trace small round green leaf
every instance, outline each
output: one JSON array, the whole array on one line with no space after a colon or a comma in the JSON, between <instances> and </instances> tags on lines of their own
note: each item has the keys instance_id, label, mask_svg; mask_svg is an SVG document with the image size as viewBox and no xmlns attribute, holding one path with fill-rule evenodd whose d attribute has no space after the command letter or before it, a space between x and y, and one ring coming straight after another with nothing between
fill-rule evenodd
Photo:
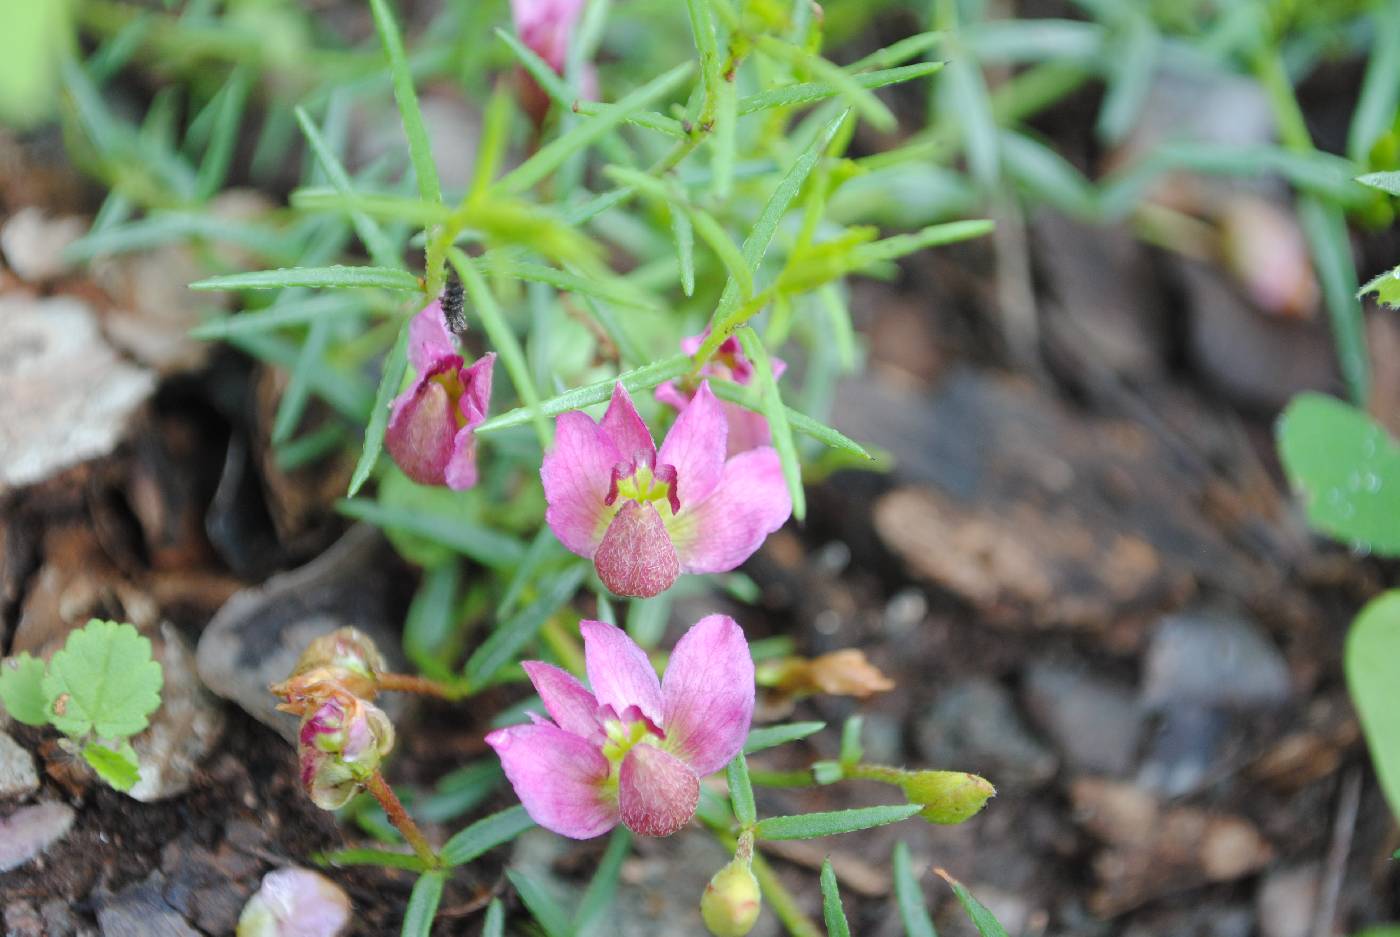
<instances>
[{"instance_id":1,"label":"small round green leaf","mask_svg":"<svg viewBox=\"0 0 1400 937\"><path fill-rule=\"evenodd\" d=\"M1294 398L1278 422L1277 432L1279 451L1289 482L1302 495L1309 523L1317 530L1352 545L1355 549L1389 555L1400 554L1400 448L1389 434L1360 409L1322 394L1308 393Z\"/></svg>"},{"instance_id":2,"label":"small round green leaf","mask_svg":"<svg viewBox=\"0 0 1400 937\"><path fill-rule=\"evenodd\" d=\"M97 774L113 788L120 791L128 791L139 781L139 766L136 754L129 742L123 742L116 750L96 742L90 742L82 750L82 757Z\"/></svg>"},{"instance_id":3,"label":"small round green leaf","mask_svg":"<svg viewBox=\"0 0 1400 937\"><path fill-rule=\"evenodd\" d=\"M0 704L17 721L27 725L36 726L46 725L49 721L42 681L45 673L44 662L31 656L26 652L12 658L0 660Z\"/></svg>"},{"instance_id":4,"label":"small round green leaf","mask_svg":"<svg viewBox=\"0 0 1400 937\"><path fill-rule=\"evenodd\" d=\"M1400 590L1391 590L1378 597L1365 606L1353 623L1347 637L1344 655L1344 666L1349 689L1359 716L1381 786L1393 813L1400 818Z\"/></svg>"}]
</instances>

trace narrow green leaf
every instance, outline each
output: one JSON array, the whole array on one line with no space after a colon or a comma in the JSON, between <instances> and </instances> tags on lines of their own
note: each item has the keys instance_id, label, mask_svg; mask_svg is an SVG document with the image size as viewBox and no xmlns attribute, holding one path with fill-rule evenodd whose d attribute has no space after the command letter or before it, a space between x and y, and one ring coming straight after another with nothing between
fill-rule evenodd
<instances>
[{"instance_id":1,"label":"narrow green leaf","mask_svg":"<svg viewBox=\"0 0 1400 937\"><path fill-rule=\"evenodd\" d=\"M858 245L853 251L857 267L888 262L929 247L939 246L985 236L994 229L994 221L978 219L932 225L914 233L897 235L867 244Z\"/></svg>"},{"instance_id":2,"label":"narrow green leaf","mask_svg":"<svg viewBox=\"0 0 1400 937\"><path fill-rule=\"evenodd\" d=\"M629 602L626 624L626 629L630 637L640 646L645 649L655 648L663 637L674 601L674 595L668 590L649 598L634 598Z\"/></svg>"},{"instance_id":3,"label":"narrow green leaf","mask_svg":"<svg viewBox=\"0 0 1400 937\"><path fill-rule=\"evenodd\" d=\"M902 840L895 844L892 860L894 887L897 908L904 928L905 937L938 937L926 907L924 893L912 869L909 849Z\"/></svg>"},{"instance_id":4,"label":"narrow green leaf","mask_svg":"<svg viewBox=\"0 0 1400 937\"><path fill-rule=\"evenodd\" d=\"M967 47L959 43L949 48L949 60L939 80L940 99L945 113L957 115L956 124L962 140L971 174L983 188L995 185L1000 172L1000 157L998 145L998 128L986 82L978 64Z\"/></svg>"},{"instance_id":5,"label":"narrow green leaf","mask_svg":"<svg viewBox=\"0 0 1400 937\"><path fill-rule=\"evenodd\" d=\"M531 413L537 437L542 450L548 451L552 440L552 430L540 408L541 403L538 391L531 379L524 352L514 331L506 320L490 289L475 265L459 249L453 248L448 251L449 259L458 273L472 305L482 322L484 330L502 361L515 389L525 408Z\"/></svg>"},{"instance_id":6,"label":"narrow green leaf","mask_svg":"<svg viewBox=\"0 0 1400 937\"><path fill-rule=\"evenodd\" d=\"M573 154L584 149L633 115L643 110L678 87L692 69L692 64L686 61L627 95L614 104L603 107L596 116L583 121L566 133L540 149L533 156L498 180L494 188L504 194L519 194L527 191L554 171Z\"/></svg>"},{"instance_id":7,"label":"narrow green leaf","mask_svg":"<svg viewBox=\"0 0 1400 937\"><path fill-rule=\"evenodd\" d=\"M548 284L562 291L594 296L632 308L658 313L664 310L643 291L637 289L620 277L583 276L540 264L497 257L494 253L475 261L476 265L493 274Z\"/></svg>"},{"instance_id":8,"label":"narrow green leaf","mask_svg":"<svg viewBox=\"0 0 1400 937\"><path fill-rule=\"evenodd\" d=\"M503 777L503 772L497 759L493 757L470 763L449 773L439 780L435 787L435 792L413 803L411 813L416 818L427 823L444 823L458 818L478 805L495 791Z\"/></svg>"},{"instance_id":9,"label":"narrow green leaf","mask_svg":"<svg viewBox=\"0 0 1400 937\"><path fill-rule=\"evenodd\" d=\"M745 96L737 102L737 114L741 116L773 108L802 107L840 94L839 88L829 83L819 82L803 82L789 85ZM922 62L863 74L848 75L850 82L862 89L869 90L913 80L935 74L945 66L943 62Z\"/></svg>"},{"instance_id":10,"label":"narrow green leaf","mask_svg":"<svg viewBox=\"0 0 1400 937\"><path fill-rule=\"evenodd\" d=\"M1149 91L1156 68L1160 40L1147 14L1134 13L1127 18L1125 34L1116 53L1108 57L1108 87L1096 124L1096 131L1100 139L1110 143L1121 142L1132 129Z\"/></svg>"},{"instance_id":11,"label":"narrow green leaf","mask_svg":"<svg viewBox=\"0 0 1400 937\"><path fill-rule=\"evenodd\" d=\"M211 277L190 284L189 289L205 291L226 290L258 290L294 287L319 288L374 288L397 291L418 292L423 288L417 277L404 270L379 267L334 265L326 267L282 268Z\"/></svg>"},{"instance_id":12,"label":"narrow green leaf","mask_svg":"<svg viewBox=\"0 0 1400 937\"><path fill-rule=\"evenodd\" d=\"M888 69L925 53L941 42L944 34L940 31L927 31L897 41L858 60L845 67L848 72L858 73L868 69Z\"/></svg>"},{"instance_id":13,"label":"narrow green leaf","mask_svg":"<svg viewBox=\"0 0 1400 937\"><path fill-rule=\"evenodd\" d=\"M848 112L842 112L817 134L779 182L744 242L741 252L751 271L757 271L783 217L820 157L845 120ZM742 322L736 310L741 298L738 282L731 277L725 288L710 322L710 333L694 357L696 364L703 364Z\"/></svg>"},{"instance_id":14,"label":"narrow green leaf","mask_svg":"<svg viewBox=\"0 0 1400 937\"><path fill-rule=\"evenodd\" d=\"M241 67L234 69L228 80L218 94L209 144L197 172L195 183L195 200L202 202L212 197L225 182L238 136L238 132L251 82L246 71Z\"/></svg>"},{"instance_id":15,"label":"narrow green leaf","mask_svg":"<svg viewBox=\"0 0 1400 937\"><path fill-rule=\"evenodd\" d=\"M123 221L111 215L100 228L96 222L88 233L64 249L61 256L70 263L84 262L100 255L128 253L194 239L228 243L243 247L275 262L296 259L286 236L261 223L241 222L193 211L156 211L134 221ZM117 199L113 204L120 206L122 199Z\"/></svg>"},{"instance_id":16,"label":"narrow green leaf","mask_svg":"<svg viewBox=\"0 0 1400 937\"><path fill-rule=\"evenodd\" d=\"M1400 198L1400 171L1389 171L1366 174L1358 177L1357 181L1368 186L1379 189Z\"/></svg>"},{"instance_id":17,"label":"narrow green leaf","mask_svg":"<svg viewBox=\"0 0 1400 937\"><path fill-rule=\"evenodd\" d=\"M561 547L549 526L542 526L527 549L525 556L510 579L497 607L496 614L498 619L508 618L517 608L526 588L538 581L542 566L548 561L560 555Z\"/></svg>"},{"instance_id":18,"label":"narrow green leaf","mask_svg":"<svg viewBox=\"0 0 1400 937\"><path fill-rule=\"evenodd\" d=\"M792 513L799 523L805 519L806 504L801 471L801 464L779 388L774 377L769 355L758 335L746 325L736 333L745 352L755 369L755 385L759 388L763 402L763 413L768 421L774 447L777 451L792 503Z\"/></svg>"},{"instance_id":19,"label":"narrow green leaf","mask_svg":"<svg viewBox=\"0 0 1400 937\"><path fill-rule=\"evenodd\" d=\"M420 586L405 616L402 642L405 654L421 671L430 672L443 670L446 664L444 654L452 647L456 622L455 616L457 591L459 586L459 563L449 561L425 572Z\"/></svg>"},{"instance_id":20,"label":"narrow green leaf","mask_svg":"<svg viewBox=\"0 0 1400 937\"><path fill-rule=\"evenodd\" d=\"M1393 123L1400 101L1400 7L1392 4L1379 6L1373 14L1376 30L1364 79L1348 131L1347 155L1356 164L1365 165L1375 142Z\"/></svg>"},{"instance_id":21,"label":"narrow green leaf","mask_svg":"<svg viewBox=\"0 0 1400 937\"><path fill-rule=\"evenodd\" d=\"M1311 193L1301 193L1297 200L1298 217L1307 239L1325 299L1340 368L1352 401L1364 407L1368 399L1370 388L1370 369L1363 313L1357 296L1358 286L1345 216L1341 208Z\"/></svg>"},{"instance_id":22,"label":"narrow green leaf","mask_svg":"<svg viewBox=\"0 0 1400 937\"><path fill-rule=\"evenodd\" d=\"M347 214L360 212L374 219L397 221L424 226L439 224L451 217L453 210L442 204L426 202L419 198L380 192L361 191L354 189L344 192L326 186L304 186L293 190L290 196L291 207L308 211L335 211Z\"/></svg>"},{"instance_id":23,"label":"narrow green leaf","mask_svg":"<svg viewBox=\"0 0 1400 937\"><path fill-rule=\"evenodd\" d=\"M541 402L537 411L544 416L551 417L609 400L616 384L620 383L631 393L652 389L665 381L676 379L692 369L690 357L682 354L670 357L592 384L570 390ZM532 407L520 407L483 422L476 430L478 436L526 423L533 417Z\"/></svg>"},{"instance_id":24,"label":"narrow green leaf","mask_svg":"<svg viewBox=\"0 0 1400 937\"><path fill-rule=\"evenodd\" d=\"M775 840L808 839L853 832L885 825L913 817L922 809L919 804L901 804L768 818L755 825L755 834L760 840Z\"/></svg>"},{"instance_id":25,"label":"narrow green leaf","mask_svg":"<svg viewBox=\"0 0 1400 937\"><path fill-rule=\"evenodd\" d=\"M572 937L572 929L567 911L540 885L534 879L515 869L507 869L506 874L514 887L526 908L547 937Z\"/></svg>"},{"instance_id":26,"label":"narrow green leaf","mask_svg":"<svg viewBox=\"0 0 1400 937\"><path fill-rule=\"evenodd\" d=\"M810 721L755 728L749 732L743 750L746 755L805 738L825 728L826 722Z\"/></svg>"},{"instance_id":27,"label":"narrow green leaf","mask_svg":"<svg viewBox=\"0 0 1400 937\"><path fill-rule=\"evenodd\" d=\"M1006 932L990 911L973 897L960 882L953 878L942 868L934 871L947 882L970 919L982 937L1007 937Z\"/></svg>"},{"instance_id":28,"label":"narrow green leaf","mask_svg":"<svg viewBox=\"0 0 1400 937\"><path fill-rule=\"evenodd\" d=\"M516 805L475 822L452 836L440 850L440 858L449 866L458 866L471 861L493 848L511 840L535 825L522 806Z\"/></svg>"},{"instance_id":29,"label":"narrow green leaf","mask_svg":"<svg viewBox=\"0 0 1400 937\"><path fill-rule=\"evenodd\" d=\"M482 931L481 937L504 937L504 928L505 916L503 906L499 898L493 898L488 906Z\"/></svg>"},{"instance_id":30,"label":"narrow green leaf","mask_svg":"<svg viewBox=\"0 0 1400 937\"><path fill-rule=\"evenodd\" d=\"M859 715L852 715L844 722L842 729L839 756L840 763L846 767L853 767L862 759L864 751L861 739L861 734L863 726L863 718Z\"/></svg>"},{"instance_id":31,"label":"narrow green leaf","mask_svg":"<svg viewBox=\"0 0 1400 937\"><path fill-rule=\"evenodd\" d=\"M675 241L678 261L680 268L680 279L683 293L688 297L693 296L695 283L694 254L694 232L689 216L684 212L672 207L669 212L673 237Z\"/></svg>"},{"instance_id":32,"label":"narrow green leaf","mask_svg":"<svg viewBox=\"0 0 1400 937\"><path fill-rule=\"evenodd\" d=\"M833 87L839 95L877 130L887 133L896 129L897 120L887 106L851 75L830 61L803 48L768 35L758 36L756 47L765 54L796 69L808 71Z\"/></svg>"},{"instance_id":33,"label":"narrow green leaf","mask_svg":"<svg viewBox=\"0 0 1400 937\"><path fill-rule=\"evenodd\" d=\"M324 317L312 320L295 365L291 368L276 411L271 435L272 443L280 445L290 439L303 417L312 389L312 376L315 365L323 359L330 336L330 320Z\"/></svg>"},{"instance_id":34,"label":"narrow green leaf","mask_svg":"<svg viewBox=\"0 0 1400 937\"><path fill-rule=\"evenodd\" d=\"M352 196L353 186L347 173L328 144L303 108L295 107L294 114L316 157L336 191L343 196ZM402 266L401 256L376 222L362 211L352 210L350 215L352 224L374 263L380 267L393 268Z\"/></svg>"},{"instance_id":35,"label":"narrow green leaf","mask_svg":"<svg viewBox=\"0 0 1400 937\"><path fill-rule=\"evenodd\" d=\"M475 688L494 682L502 668L510 664L536 636L546 620L571 600L589 568L583 563L576 563L540 583L539 596L513 617L501 622L489 638L482 643L466 662L465 673L468 684Z\"/></svg>"},{"instance_id":36,"label":"narrow green leaf","mask_svg":"<svg viewBox=\"0 0 1400 937\"><path fill-rule=\"evenodd\" d=\"M1053 149L1024 134L1011 131L1002 131L999 142L1007 174L1019 185L1038 200L1076 218L1093 219L1097 213L1097 191L1073 165Z\"/></svg>"},{"instance_id":37,"label":"narrow green leaf","mask_svg":"<svg viewBox=\"0 0 1400 937\"><path fill-rule=\"evenodd\" d=\"M828 937L850 937L850 930L840 897L836 877L829 856L823 862L820 874L820 883L823 899L823 913Z\"/></svg>"},{"instance_id":38,"label":"narrow green leaf","mask_svg":"<svg viewBox=\"0 0 1400 937\"><path fill-rule=\"evenodd\" d=\"M266 309L213 318L189 330L190 337L208 341L228 339L236 336L267 332L290 326L302 326L320 317L366 313L366 305L361 297L345 293L328 293L308 298L303 301L280 300L273 306Z\"/></svg>"},{"instance_id":39,"label":"narrow green leaf","mask_svg":"<svg viewBox=\"0 0 1400 937\"><path fill-rule=\"evenodd\" d=\"M742 752L733 758L726 769L728 791L735 818L745 829L757 823L757 816L754 795L744 754Z\"/></svg>"},{"instance_id":40,"label":"narrow green leaf","mask_svg":"<svg viewBox=\"0 0 1400 937\"><path fill-rule=\"evenodd\" d=\"M384 528L393 529L429 538L492 569L508 569L523 560L525 548L518 540L506 534L453 517L449 518L404 507L360 499L343 499L337 503L337 510L344 515Z\"/></svg>"},{"instance_id":41,"label":"narrow green leaf","mask_svg":"<svg viewBox=\"0 0 1400 937\"><path fill-rule=\"evenodd\" d=\"M375 26L388 61L394 92L408 144L409 152L420 194L425 201L441 202L441 189L431 151L431 144L419 107L410 66L397 24L386 0L369 0Z\"/></svg>"},{"instance_id":42,"label":"narrow green leaf","mask_svg":"<svg viewBox=\"0 0 1400 937\"><path fill-rule=\"evenodd\" d=\"M727 201L732 191L737 153L738 98L735 76L722 77L715 89L714 123L711 138L712 149L711 162L713 192L717 201Z\"/></svg>"},{"instance_id":43,"label":"narrow green leaf","mask_svg":"<svg viewBox=\"0 0 1400 937\"><path fill-rule=\"evenodd\" d=\"M873 461L874 457L862 446L839 431L792 408L786 408L786 417L792 428L821 442L828 447L841 450L863 459ZM710 379L711 388L717 397L757 412L764 412L762 403L752 388L735 384L729 381Z\"/></svg>"},{"instance_id":44,"label":"narrow green leaf","mask_svg":"<svg viewBox=\"0 0 1400 937\"><path fill-rule=\"evenodd\" d=\"M412 890L406 910L401 933L405 937L429 937L441 898L445 882L445 872L435 870L424 873L417 880Z\"/></svg>"},{"instance_id":45,"label":"narrow green leaf","mask_svg":"<svg viewBox=\"0 0 1400 937\"><path fill-rule=\"evenodd\" d=\"M373 866L399 869L407 871L420 872L426 871L425 863L416 855L377 849L353 848L318 854L312 857L317 864L340 867L361 866Z\"/></svg>"},{"instance_id":46,"label":"narrow green leaf","mask_svg":"<svg viewBox=\"0 0 1400 937\"><path fill-rule=\"evenodd\" d=\"M398 393L408 366L407 353L410 326L406 322L400 330L397 340L383 361L381 378L366 429L361 453L357 461L348 489L348 496L354 498L370 476L382 451L384 439L393 399Z\"/></svg>"},{"instance_id":47,"label":"narrow green leaf","mask_svg":"<svg viewBox=\"0 0 1400 937\"><path fill-rule=\"evenodd\" d=\"M575 931L580 937L587 937L598 932L604 923L606 913L612 905L617 891L622 863L631 852L632 836L625 826L618 826L614 830L594 875L580 902L579 907L574 917Z\"/></svg>"},{"instance_id":48,"label":"narrow green leaf","mask_svg":"<svg viewBox=\"0 0 1400 937\"><path fill-rule=\"evenodd\" d=\"M317 360L308 371L311 385L316 393L340 413L355 422L367 422L372 406L373 392L353 375ZM296 367L299 362L299 349L294 345L266 332L229 335L227 340L235 346L264 361L290 368Z\"/></svg>"}]
</instances>

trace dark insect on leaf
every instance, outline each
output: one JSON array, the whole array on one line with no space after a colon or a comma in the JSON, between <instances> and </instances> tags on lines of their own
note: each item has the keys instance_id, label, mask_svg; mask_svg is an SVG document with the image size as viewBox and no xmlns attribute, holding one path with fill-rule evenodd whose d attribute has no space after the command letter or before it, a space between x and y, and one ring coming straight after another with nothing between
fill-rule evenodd
<instances>
[{"instance_id":1,"label":"dark insect on leaf","mask_svg":"<svg viewBox=\"0 0 1400 937\"><path fill-rule=\"evenodd\" d=\"M467 329L467 324L464 307L464 293L463 286L457 272L449 267L447 274L447 279L441 297L440 302L447 325L453 333L459 336L464 334Z\"/></svg>"}]
</instances>

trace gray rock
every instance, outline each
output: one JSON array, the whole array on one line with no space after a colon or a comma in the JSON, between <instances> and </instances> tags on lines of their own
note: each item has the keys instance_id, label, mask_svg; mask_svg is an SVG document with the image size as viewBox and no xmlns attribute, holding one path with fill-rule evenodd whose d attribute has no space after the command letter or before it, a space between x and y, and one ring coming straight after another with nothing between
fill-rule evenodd
<instances>
[{"instance_id":1,"label":"gray rock","mask_svg":"<svg viewBox=\"0 0 1400 937\"><path fill-rule=\"evenodd\" d=\"M8 265L24 281L36 283L56 278L70 271L73 265L64 258L64 250L86 232L88 225L83 218L71 215L51 217L42 209L29 205L12 214L0 228L0 248Z\"/></svg>"},{"instance_id":2,"label":"gray rock","mask_svg":"<svg viewBox=\"0 0 1400 937\"><path fill-rule=\"evenodd\" d=\"M66 468L108 454L120 441L133 414L155 389L154 374L122 360L102 337L93 310L82 302L69 296L38 299L13 292L0 299L0 491L39 482ZM85 380L73 380L75 373L87 376Z\"/></svg>"},{"instance_id":3,"label":"gray rock","mask_svg":"<svg viewBox=\"0 0 1400 937\"><path fill-rule=\"evenodd\" d=\"M277 701L267 687L286 678L311 640L343 626L353 626L372 638L393 666L399 659L399 642L389 623L394 619L389 578L393 567L383 537L368 525L358 525L316 560L296 570L274 577L262 586L236 592L217 613L201 637L197 652L198 675L213 692L231 701L293 743L297 724L294 717L276 710ZM393 719L402 714L402 695L386 695L378 702Z\"/></svg>"},{"instance_id":4,"label":"gray rock","mask_svg":"<svg viewBox=\"0 0 1400 937\"><path fill-rule=\"evenodd\" d=\"M1182 704L1162 714L1137 778L1138 785L1165 797L1176 798L1195 791L1207 780L1228 723L1228 715L1221 710L1192 704Z\"/></svg>"},{"instance_id":5,"label":"gray rock","mask_svg":"<svg viewBox=\"0 0 1400 937\"><path fill-rule=\"evenodd\" d=\"M8 734L0 731L0 800L23 798L39 789L39 781L33 757Z\"/></svg>"},{"instance_id":6,"label":"gray rock","mask_svg":"<svg viewBox=\"0 0 1400 937\"><path fill-rule=\"evenodd\" d=\"M24 901L15 901L6 905L3 916L5 937L45 937L45 926L39 912L31 903Z\"/></svg>"},{"instance_id":7,"label":"gray rock","mask_svg":"<svg viewBox=\"0 0 1400 937\"><path fill-rule=\"evenodd\" d=\"M1135 758L1142 729L1143 716L1131 687L1095 675L1082 665L1050 661L1034 661L1026 672L1023 695L1026 707L1036 723L1050 738L1064 756L1067 766L1077 771L1121 776L1130 770Z\"/></svg>"},{"instance_id":8,"label":"gray rock","mask_svg":"<svg viewBox=\"0 0 1400 937\"><path fill-rule=\"evenodd\" d=\"M45 802L19 808L7 817L0 820L0 873L6 872L32 861L65 836L74 822L76 815L72 808L60 802Z\"/></svg>"},{"instance_id":9,"label":"gray rock","mask_svg":"<svg viewBox=\"0 0 1400 937\"><path fill-rule=\"evenodd\" d=\"M155 655L162 665L164 677L160 706L147 729L132 741L138 760L141 780L127 793L137 801L151 802L180 794L189 789L196 767L218 742L224 728L224 715L217 702L205 689L198 677L192 653L177 630L168 624L162 624L160 638L155 643Z\"/></svg>"},{"instance_id":10,"label":"gray rock","mask_svg":"<svg viewBox=\"0 0 1400 937\"><path fill-rule=\"evenodd\" d=\"M163 877L157 871L144 881L128 887L107 899L98 910L97 915L102 937L200 937L199 932L194 929L184 917L166 903L162 896Z\"/></svg>"},{"instance_id":11,"label":"gray rock","mask_svg":"<svg viewBox=\"0 0 1400 937\"><path fill-rule=\"evenodd\" d=\"M1255 625L1238 617L1212 612L1195 611L1168 616L1159 622L1145 657L1142 700L1151 709L1164 709L1184 703L1233 709L1246 709L1272 706L1284 702L1293 694L1290 676L1283 654Z\"/></svg>"},{"instance_id":12,"label":"gray rock","mask_svg":"<svg viewBox=\"0 0 1400 937\"><path fill-rule=\"evenodd\" d=\"M1312 931L1312 924L1320 891L1320 869L1315 863L1272 870L1265 877L1256 897L1260 937L1307 937Z\"/></svg>"},{"instance_id":13,"label":"gray rock","mask_svg":"<svg viewBox=\"0 0 1400 937\"><path fill-rule=\"evenodd\" d=\"M931 708L918 719L915 729L916 745L929 768L967 771L982 775L997 785L1037 785L1049 780L1058 768L1056 755L1029 731L1018 713L1010 692L990 679L977 677L952 685L942 692Z\"/></svg>"}]
</instances>

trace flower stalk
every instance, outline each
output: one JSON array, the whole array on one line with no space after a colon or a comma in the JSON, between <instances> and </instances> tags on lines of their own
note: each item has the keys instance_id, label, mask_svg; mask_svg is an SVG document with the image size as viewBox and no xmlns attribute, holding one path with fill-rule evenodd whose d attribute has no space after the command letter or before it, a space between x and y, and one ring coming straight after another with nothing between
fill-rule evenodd
<instances>
[{"instance_id":1,"label":"flower stalk","mask_svg":"<svg viewBox=\"0 0 1400 937\"><path fill-rule=\"evenodd\" d=\"M403 836L418 857L430 868L437 868L442 864L440 859L381 773L377 769L365 781L365 788L380 804L388 819Z\"/></svg>"}]
</instances>

